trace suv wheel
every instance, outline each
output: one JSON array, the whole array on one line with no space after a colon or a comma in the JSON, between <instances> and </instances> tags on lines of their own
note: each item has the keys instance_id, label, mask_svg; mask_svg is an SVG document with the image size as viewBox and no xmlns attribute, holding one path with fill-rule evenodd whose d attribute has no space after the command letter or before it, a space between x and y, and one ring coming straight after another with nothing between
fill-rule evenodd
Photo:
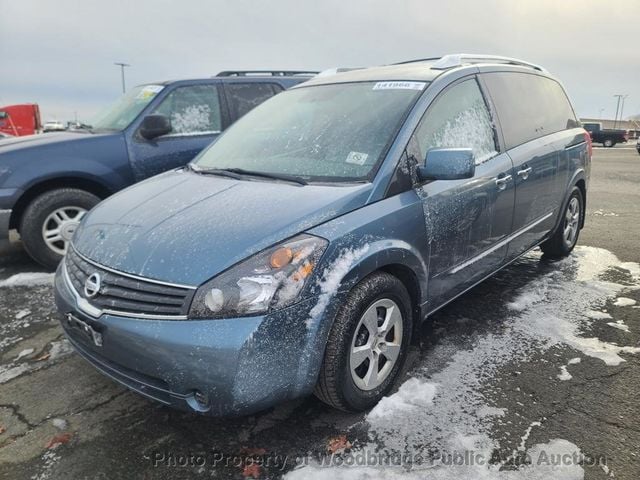
<instances>
[{"instance_id":1,"label":"suv wheel","mask_svg":"<svg viewBox=\"0 0 640 480\"><path fill-rule=\"evenodd\" d=\"M413 322L410 296L401 281L388 273L374 273L354 287L337 314L330 333L315 393L318 398L333 407L347 411L361 411L374 406L392 387L403 365L410 342Z\"/></svg>"},{"instance_id":2,"label":"suv wheel","mask_svg":"<svg viewBox=\"0 0 640 480\"><path fill-rule=\"evenodd\" d=\"M584 201L582 193L579 188L574 186L564 210L563 216L551 238L540 245L544 254L551 258L561 258L569 255L577 243L580 231L580 227L584 213L583 209Z\"/></svg>"},{"instance_id":3,"label":"suv wheel","mask_svg":"<svg viewBox=\"0 0 640 480\"><path fill-rule=\"evenodd\" d=\"M101 200L96 196L81 189L62 188L46 192L35 198L27 207L21 219L19 230L25 248L28 254L39 263L48 268L55 269L65 253L73 235L80 221L87 212Z\"/></svg>"}]
</instances>

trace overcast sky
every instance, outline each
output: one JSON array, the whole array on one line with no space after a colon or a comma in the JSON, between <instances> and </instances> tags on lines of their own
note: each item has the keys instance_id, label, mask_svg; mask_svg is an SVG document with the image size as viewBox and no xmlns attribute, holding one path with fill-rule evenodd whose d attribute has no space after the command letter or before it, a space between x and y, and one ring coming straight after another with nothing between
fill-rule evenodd
<instances>
[{"instance_id":1,"label":"overcast sky","mask_svg":"<svg viewBox=\"0 0 640 480\"><path fill-rule=\"evenodd\" d=\"M113 62L131 63L125 74L128 85L174 78L205 77L224 69L321 69L338 66L366 66L459 52L500 54L524 59L543 65L563 81L580 116L587 116L613 118L616 107L615 93L629 94L623 115L640 114L640 9L637 0L436 0L353 0L187 1L146 0L72 1L0 0L0 105L28 102L40 103L43 119L72 120L75 112L85 121L121 95L120 72Z\"/></svg>"}]
</instances>

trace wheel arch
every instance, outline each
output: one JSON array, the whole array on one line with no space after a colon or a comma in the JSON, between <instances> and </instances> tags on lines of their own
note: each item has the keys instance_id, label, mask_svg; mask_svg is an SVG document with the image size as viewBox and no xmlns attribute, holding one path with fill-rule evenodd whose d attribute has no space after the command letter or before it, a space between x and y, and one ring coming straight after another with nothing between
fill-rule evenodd
<instances>
[{"instance_id":1,"label":"wheel arch","mask_svg":"<svg viewBox=\"0 0 640 480\"><path fill-rule=\"evenodd\" d=\"M97 179L75 176L64 176L45 179L30 186L23 192L13 207L9 223L9 229L18 229L23 214L29 204L36 198L43 193L60 188L75 188L83 190L93 194L102 199L106 198L114 192Z\"/></svg>"}]
</instances>

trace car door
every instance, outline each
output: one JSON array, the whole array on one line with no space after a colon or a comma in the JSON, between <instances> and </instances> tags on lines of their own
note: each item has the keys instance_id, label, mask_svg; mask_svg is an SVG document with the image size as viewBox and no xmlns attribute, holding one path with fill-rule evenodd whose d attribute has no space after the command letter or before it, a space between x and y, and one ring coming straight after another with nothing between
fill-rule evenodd
<instances>
[{"instance_id":1,"label":"car door","mask_svg":"<svg viewBox=\"0 0 640 480\"><path fill-rule=\"evenodd\" d=\"M494 102L500 119L505 143L514 166L515 202L513 221L513 237L509 246L508 256L511 260L539 243L554 226L560 204L560 177L564 174L561 162L567 142L563 130L568 128L566 115L563 119L557 113L559 108L558 99L553 90L553 80L534 74L514 72L494 72L480 75Z\"/></svg>"},{"instance_id":2,"label":"car door","mask_svg":"<svg viewBox=\"0 0 640 480\"><path fill-rule=\"evenodd\" d=\"M168 134L149 140L142 138L137 131L129 144L131 164L137 181L186 164L215 139L223 129L223 115L221 109L221 94L219 84L210 83L179 86L170 91L158 105L148 114L163 114L171 120L172 131Z\"/></svg>"},{"instance_id":3,"label":"car door","mask_svg":"<svg viewBox=\"0 0 640 480\"><path fill-rule=\"evenodd\" d=\"M423 205L429 255L429 276L428 285L430 309L440 305L476 283L502 265L506 254L506 239L511 232L512 215L514 198L513 169L510 157L499 151L496 133L488 105L474 76L463 80L449 87L435 99L428 109L415 132L410 147L413 156L423 161L429 149L444 147L473 148L476 164L475 175L471 179L430 181L416 188Z\"/></svg>"}]
</instances>

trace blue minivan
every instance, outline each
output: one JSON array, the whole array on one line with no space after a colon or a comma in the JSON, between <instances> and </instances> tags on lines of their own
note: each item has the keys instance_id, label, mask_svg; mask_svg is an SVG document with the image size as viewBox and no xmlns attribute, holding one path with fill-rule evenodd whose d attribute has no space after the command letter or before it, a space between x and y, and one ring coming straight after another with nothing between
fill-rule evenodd
<instances>
[{"instance_id":1,"label":"blue minivan","mask_svg":"<svg viewBox=\"0 0 640 480\"><path fill-rule=\"evenodd\" d=\"M583 226L591 156L590 138L578 121L562 85L539 66L509 58L461 54L316 77L269 100L247 114L187 166L154 177L112 196L85 215L56 274L55 291L64 331L76 350L101 372L144 396L177 408L214 415L244 414L314 392L323 402L348 412L370 408L391 390L419 326L426 317L537 245L549 258L569 255Z\"/></svg>"}]
</instances>

